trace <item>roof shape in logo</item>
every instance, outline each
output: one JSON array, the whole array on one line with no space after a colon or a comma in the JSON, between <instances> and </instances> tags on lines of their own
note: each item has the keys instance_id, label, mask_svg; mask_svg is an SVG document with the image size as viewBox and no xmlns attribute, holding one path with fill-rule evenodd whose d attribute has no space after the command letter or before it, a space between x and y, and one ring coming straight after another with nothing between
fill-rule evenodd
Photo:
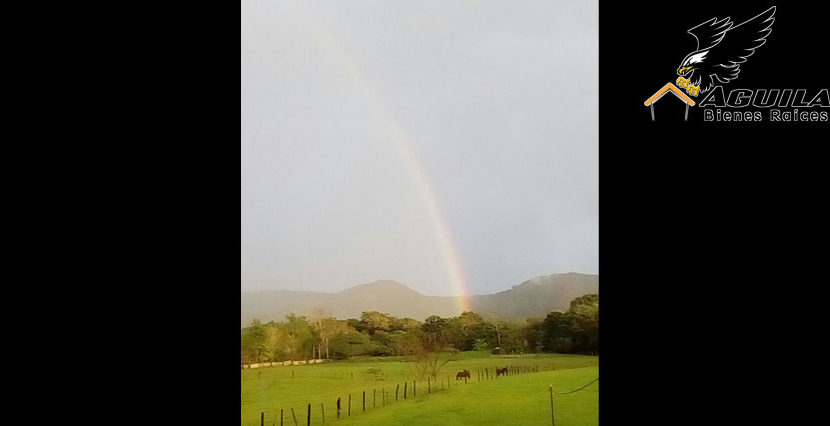
<instances>
[{"instance_id":1,"label":"roof shape in logo","mask_svg":"<svg viewBox=\"0 0 830 426\"><path fill-rule=\"evenodd\" d=\"M688 105L693 106L695 105L695 101L693 100L685 94L676 86L673 83L669 82L644 102L644 106L650 106L665 95L669 91L672 93Z\"/></svg>"}]
</instances>

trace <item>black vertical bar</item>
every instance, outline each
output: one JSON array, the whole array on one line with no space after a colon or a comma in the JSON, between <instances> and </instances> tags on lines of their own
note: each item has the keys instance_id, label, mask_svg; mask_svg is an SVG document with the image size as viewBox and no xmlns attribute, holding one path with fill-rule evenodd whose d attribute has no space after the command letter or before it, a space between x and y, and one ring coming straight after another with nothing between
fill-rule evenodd
<instances>
[{"instance_id":1,"label":"black vertical bar","mask_svg":"<svg viewBox=\"0 0 830 426\"><path fill-rule=\"evenodd\" d=\"M554 410L553 393L552 389L552 385L550 385L549 390L550 390L551 410L552 426L555 426Z\"/></svg>"}]
</instances>

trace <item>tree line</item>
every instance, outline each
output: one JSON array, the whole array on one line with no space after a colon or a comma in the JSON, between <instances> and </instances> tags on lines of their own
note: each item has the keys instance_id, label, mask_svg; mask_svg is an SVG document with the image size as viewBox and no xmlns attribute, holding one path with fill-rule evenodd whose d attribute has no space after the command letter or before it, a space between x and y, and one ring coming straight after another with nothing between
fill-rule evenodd
<instances>
[{"instance_id":1,"label":"tree line","mask_svg":"<svg viewBox=\"0 0 830 426\"><path fill-rule=\"evenodd\" d=\"M427 318L422 322L411 318L399 318L375 311L363 312L359 319L340 320L328 317L319 309L309 317L289 314L284 321L263 323L256 319L241 331L241 358L243 363L315 359L343 359L362 355L385 356L407 356L444 351L490 351L494 353L509 354L542 352L599 354L599 294L587 294L574 299L566 312L553 311L544 318L531 318L522 323L500 318L486 318L473 312L464 312L458 316L445 318L434 315Z\"/></svg>"}]
</instances>

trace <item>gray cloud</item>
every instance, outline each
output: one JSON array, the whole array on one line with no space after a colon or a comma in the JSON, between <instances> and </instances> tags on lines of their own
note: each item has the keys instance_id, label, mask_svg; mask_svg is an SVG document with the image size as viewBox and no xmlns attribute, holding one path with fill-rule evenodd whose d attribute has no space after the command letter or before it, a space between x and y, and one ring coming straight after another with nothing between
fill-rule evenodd
<instances>
[{"instance_id":1,"label":"gray cloud","mask_svg":"<svg viewBox=\"0 0 830 426\"><path fill-rule=\"evenodd\" d=\"M406 159L395 143L390 128L397 125L418 157L442 209L472 290L477 293L497 291L537 275L566 271L596 272L598 268L598 174L597 131L598 62L596 2L568 0L563 2L390 1L242 2L242 289L274 288L331 291L377 279L396 279L426 294L452 294L444 257L437 243L435 230Z\"/></svg>"}]
</instances>

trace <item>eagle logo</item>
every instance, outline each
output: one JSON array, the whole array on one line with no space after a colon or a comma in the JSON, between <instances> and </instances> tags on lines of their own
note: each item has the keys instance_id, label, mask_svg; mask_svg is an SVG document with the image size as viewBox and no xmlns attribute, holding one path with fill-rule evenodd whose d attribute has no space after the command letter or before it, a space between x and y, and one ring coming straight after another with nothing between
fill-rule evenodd
<instances>
[{"instance_id":1,"label":"eagle logo","mask_svg":"<svg viewBox=\"0 0 830 426\"><path fill-rule=\"evenodd\" d=\"M678 67L677 74L695 86L699 87L701 92L705 92L711 89L715 84L716 80L724 84L736 79L740 71L740 66L761 46L766 42L766 38L771 32L776 6L772 7L736 26L729 16L722 19L713 18L689 29L688 33L695 37L697 44L696 50L686 56Z\"/></svg>"}]
</instances>

